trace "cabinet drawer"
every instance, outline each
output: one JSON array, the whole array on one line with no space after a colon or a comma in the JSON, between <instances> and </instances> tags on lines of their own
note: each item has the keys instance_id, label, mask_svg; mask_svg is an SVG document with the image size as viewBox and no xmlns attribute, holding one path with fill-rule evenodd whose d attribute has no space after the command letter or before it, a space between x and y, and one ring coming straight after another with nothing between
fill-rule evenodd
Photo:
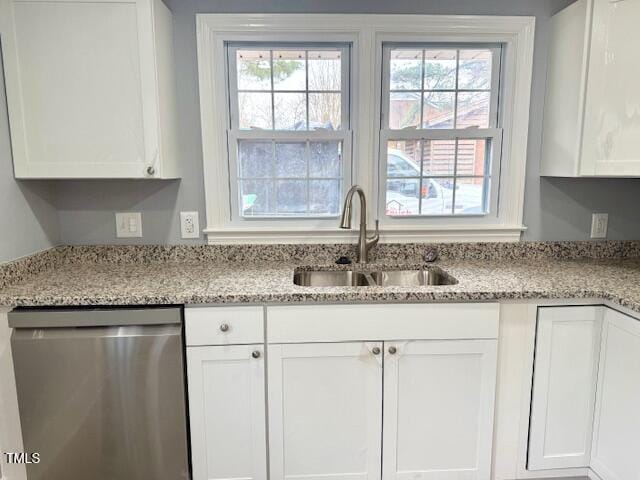
<instances>
[{"instance_id":1,"label":"cabinet drawer","mask_svg":"<svg viewBox=\"0 0 640 480\"><path fill-rule=\"evenodd\" d=\"M187 346L243 344L264 343L263 307L194 307L185 309L185 330Z\"/></svg>"},{"instance_id":2,"label":"cabinet drawer","mask_svg":"<svg viewBox=\"0 0 640 480\"><path fill-rule=\"evenodd\" d=\"M267 307L268 329L268 343L322 342L376 340L449 339L494 339L498 337L499 303L470 303L466 304L383 304L361 305L287 306Z\"/></svg>"}]
</instances>

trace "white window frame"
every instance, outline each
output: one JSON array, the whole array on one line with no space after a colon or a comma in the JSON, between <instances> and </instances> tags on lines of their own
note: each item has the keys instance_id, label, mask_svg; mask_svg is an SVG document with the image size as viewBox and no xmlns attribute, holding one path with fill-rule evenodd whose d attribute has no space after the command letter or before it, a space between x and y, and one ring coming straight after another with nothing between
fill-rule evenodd
<instances>
[{"instance_id":1,"label":"white window frame","mask_svg":"<svg viewBox=\"0 0 640 480\"><path fill-rule=\"evenodd\" d=\"M472 221L491 225L499 223L499 204L500 168L502 153L502 121L499 102L501 95L502 48L496 48L496 44L450 44L426 42L416 43L399 43L393 42L383 44L382 89L378 175L378 190L380 194L377 199L378 216L382 229L392 226L409 228L413 225L425 224L434 225L442 225L449 227L468 224ZM421 128L394 130L389 127L390 90L388 86L390 75L390 50L398 47L410 50L418 50L444 48L474 48L491 50L493 55L490 97L489 127L470 129L431 129ZM487 154L492 158L491 171L484 174L491 178L487 201L489 205L488 213L470 214L411 215L387 216L386 211L387 158L388 140L417 140L455 140L457 146L458 140L491 139L490 150ZM454 174L445 177L456 177L454 166ZM457 164L457 150L454 157ZM495 62L495 56L500 57ZM453 91L458 91L457 86ZM453 193L455 199L455 189Z\"/></svg>"},{"instance_id":2,"label":"white window frame","mask_svg":"<svg viewBox=\"0 0 640 480\"><path fill-rule=\"evenodd\" d=\"M382 241L395 242L428 241L517 241L525 228L522 224L535 22L535 17L517 16L491 16L340 14L197 14L196 19L207 226L205 230L210 243L298 243L353 242L358 232L340 230L337 226L318 225L308 221L286 224L272 221L262 226L251 221L239 226L231 223L227 141L227 116L220 113L226 111L225 42L259 41L278 42L330 42L351 44L351 72L350 101L353 169L350 181L363 186L371 205L379 197L379 157L382 86L383 43L478 43L503 45L503 77L501 114L503 131L500 173L500 209L494 224L447 217L457 222L432 222L431 217L420 223L385 225L381 232ZM378 214L375 208L368 212L371 223Z\"/></svg>"}]
</instances>

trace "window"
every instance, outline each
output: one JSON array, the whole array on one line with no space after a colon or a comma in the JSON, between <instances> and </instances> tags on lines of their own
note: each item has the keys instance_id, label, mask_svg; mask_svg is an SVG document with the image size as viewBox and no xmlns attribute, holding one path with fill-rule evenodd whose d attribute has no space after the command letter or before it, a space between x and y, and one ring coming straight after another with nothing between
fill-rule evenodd
<instances>
[{"instance_id":1,"label":"window","mask_svg":"<svg viewBox=\"0 0 640 480\"><path fill-rule=\"evenodd\" d=\"M233 44L227 44L230 119L229 140L229 160L231 176L232 214L241 219L262 218L335 218L340 214L341 200L344 185L350 181L349 129L349 45L323 44L305 45L286 43L276 45L265 43Z\"/></svg>"},{"instance_id":2,"label":"window","mask_svg":"<svg viewBox=\"0 0 640 480\"><path fill-rule=\"evenodd\" d=\"M198 68L207 226L205 230L210 243L352 243L358 232L338 228L344 192L353 184L361 185L368 198L368 224L379 218L383 242L519 240L522 229L535 21L534 17L482 16L315 14L197 14Z\"/></svg>"},{"instance_id":3,"label":"window","mask_svg":"<svg viewBox=\"0 0 640 480\"><path fill-rule=\"evenodd\" d=\"M498 110L500 87L501 45L390 44L383 47L383 108L381 138L381 190L384 194L384 214L388 217L486 215L497 209L497 188L501 149L502 131L499 127Z\"/></svg>"}]
</instances>

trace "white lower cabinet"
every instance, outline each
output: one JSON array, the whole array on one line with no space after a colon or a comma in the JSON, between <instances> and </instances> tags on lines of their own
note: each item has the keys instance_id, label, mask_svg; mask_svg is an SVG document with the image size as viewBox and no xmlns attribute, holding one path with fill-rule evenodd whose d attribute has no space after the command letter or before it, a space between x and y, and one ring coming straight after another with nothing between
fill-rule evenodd
<instances>
[{"instance_id":1,"label":"white lower cabinet","mask_svg":"<svg viewBox=\"0 0 640 480\"><path fill-rule=\"evenodd\" d=\"M437 341L385 342L384 379L383 478L387 480L461 480L490 479L492 439L497 353L497 340L453 340Z\"/></svg>"},{"instance_id":2,"label":"white lower cabinet","mask_svg":"<svg viewBox=\"0 0 640 480\"><path fill-rule=\"evenodd\" d=\"M268 386L270 469L270 479L294 479L317 480L326 479L355 480L375 480L380 478L380 453L382 394L382 343L349 342L345 343L325 343L268 345Z\"/></svg>"},{"instance_id":3,"label":"white lower cabinet","mask_svg":"<svg viewBox=\"0 0 640 480\"><path fill-rule=\"evenodd\" d=\"M602 350L599 372L591 467L603 480L640 480L640 321L613 310L607 310L604 319Z\"/></svg>"},{"instance_id":4,"label":"white lower cabinet","mask_svg":"<svg viewBox=\"0 0 640 480\"><path fill-rule=\"evenodd\" d=\"M531 412L531 423L529 437L528 464L529 470L588 467L590 460L595 393L600 347L600 337L603 307L595 306L546 307L538 309L537 334Z\"/></svg>"},{"instance_id":5,"label":"white lower cabinet","mask_svg":"<svg viewBox=\"0 0 640 480\"><path fill-rule=\"evenodd\" d=\"M194 480L460 480L490 480L499 310L496 304L440 306L433 304L375 308L368 306L329 306L267 307L267 342L257 344L254 339L263 337L263 310L255 307L186 308L187 365ZM250 345L223 345L226 341L255 342ZM464 317L473 328L464 329Z\"/></svg>"},{"instance_id":6,"label":"white lower cabinet","mask_svg":"<svg viewBox=\"0 0 640 480\"><path fill-rule=\"evenodd\" d=\"M265 366L262 344L256 345L204 346L187 347L187 365L193 476L193 480L267 480L265 389Z\"/></svg>"}]
</instances>

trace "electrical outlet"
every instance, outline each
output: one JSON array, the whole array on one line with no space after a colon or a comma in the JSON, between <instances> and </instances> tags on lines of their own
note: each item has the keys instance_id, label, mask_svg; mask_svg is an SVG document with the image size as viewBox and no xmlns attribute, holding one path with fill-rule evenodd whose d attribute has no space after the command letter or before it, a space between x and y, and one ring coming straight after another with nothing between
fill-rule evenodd
<instances>
[{"instance_id":1,"label":"electrical outlet","mask_svg":"<svg viewBox=\"0 0 640 480\"><path fill-rule=\"evenodd\" d=\"M604 213L593 213L592 216L591 234L591 238L606 238L607 234L608 224L608 214Z\"/></svg>"},{"instance_id":2,"label":"electrical outlet","mask_svg":"<svg viewBox=\"0 0 640 480\"><path fill-rule=\"evenodd\" d=\"M142 229L141 212L122 212L120 213L115 213L116 225L116 236L119 238L127 238L142 237Z\"/></svg>"},{"instance_id":3,"label":"electrical outlet","mask_svg":"<svg viewBox=\"0 0 640 480\"><path fill-rule=\"evenodd\" d=\"M181 236L186 239L189 238L200 238L199 219L199 215L197 211L193 212L180 212Z\"/></svg>"}]
</instances>

